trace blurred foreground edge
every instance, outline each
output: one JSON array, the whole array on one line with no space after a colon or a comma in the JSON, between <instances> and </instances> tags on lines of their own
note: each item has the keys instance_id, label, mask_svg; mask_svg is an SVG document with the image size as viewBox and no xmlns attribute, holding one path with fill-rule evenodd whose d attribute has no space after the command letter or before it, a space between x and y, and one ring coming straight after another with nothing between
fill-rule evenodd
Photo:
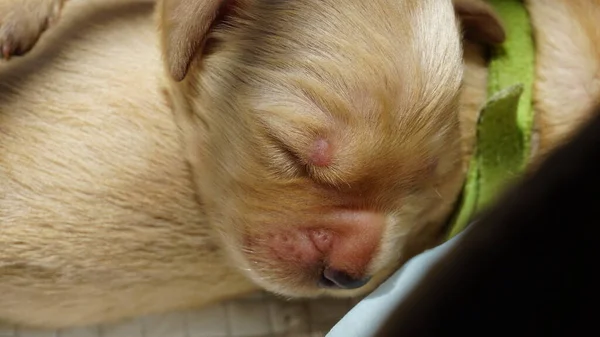
<instances>
[{"instance_id":1,"label":"blurred foreground edge","mask_svg":"<svg viewBox=\"0 0 600 337\"><path fill-rule=\"evenodd\" d=\"M504 196L464 233L460 243L436 264L419 285L390 315L377 337L400 336L404 337L449 336L457 337L474 336L488 337L493 336L600 336L600 304L598 300L600 251L600 105L593 117L571 141L552 153L533 176L528 177Z\"/></svg>"}]
</instances>

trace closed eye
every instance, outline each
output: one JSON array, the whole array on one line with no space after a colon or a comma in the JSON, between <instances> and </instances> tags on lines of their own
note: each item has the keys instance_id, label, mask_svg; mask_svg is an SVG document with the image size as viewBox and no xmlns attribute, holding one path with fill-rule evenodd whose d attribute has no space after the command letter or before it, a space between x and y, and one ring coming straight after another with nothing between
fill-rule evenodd
<instances>
[{"instance_id":1,"label":"closed eye","mask_svg":"<svg viewBox=\"0 0 600 337\"><path fill-rule=\"evenodd\" d=\"M272 145L272 148L270 152L270 166L274 167L274 171L283 173L288 177L310 177L308 165L302 159L299 154L298 154L286 144L275 136L273 135L268 135L269 140Z\"/></svg>"},{"instance_id":2,"label":"closed eye","mask_svg":"<svg viewBox=\"0 0 600 337\"><path fill-rule=\"evenodd\" d=\"M307 160L295 149L275 135L267 132L267 137L269 141L271 148L269 152L269 167L271 167L274 174L279 175L283 174L285 178L306 178L319 185L337 189L341 186L346 186L349 184L343 180L335 170L330 167L326 168L317 167L313 165Z\"/></svg>"}]
</instances>

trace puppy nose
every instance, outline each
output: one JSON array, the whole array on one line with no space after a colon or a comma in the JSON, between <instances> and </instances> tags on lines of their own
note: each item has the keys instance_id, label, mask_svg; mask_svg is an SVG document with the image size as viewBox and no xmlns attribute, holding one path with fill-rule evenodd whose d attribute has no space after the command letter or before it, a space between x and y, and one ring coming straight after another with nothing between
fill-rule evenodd
<instances>
[{"instance_id":1,"label":"puppy nose","mask_svg":"<svg viewBox=\"0 0 600 337\"><path fill-rule=\"evenodd\" d=\"M301 219L302 223L289 227L284 230L271 232L263 243L267 245L271 253L271 257L292 266L301 266L309 271L325 267L318 281L321 287L344 289L354 289L365 285L369 280L363 276L368 274L368 268L379 249L385 225L385 216L379 213L359 210L338 209L322 214L315 218Z\"/></svg>"},{"instance_id":2,"label":"puppy nose","mask_svg":"<svg viewBox=\"0 0 600 337\"><path fill-rule=\"evenodd\" d=\"M357 289L362 287L370 281L371 277L356 278L351 276L345 272L330 268L326 268L323 272L320 279L318 284L321 288L334 289Z\"/></svg>"}]
</instances>

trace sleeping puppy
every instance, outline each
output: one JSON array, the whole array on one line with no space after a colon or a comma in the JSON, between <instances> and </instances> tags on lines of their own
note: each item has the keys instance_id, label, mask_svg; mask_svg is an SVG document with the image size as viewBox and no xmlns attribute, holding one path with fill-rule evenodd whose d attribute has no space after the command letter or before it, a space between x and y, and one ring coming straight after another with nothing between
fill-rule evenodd
<instances>
[{"instance_id":1,"label":"sleeping puppy","mask_svg":"<svg viewBox=\"0 0 600 337\"><path fill-rule=\"evenodd\" d=\"M224 250L251 279L265 289L288 296L350 296L364 294L394 270L410 249L431 232L438 232L463 184L457 109L462 70L460 39L451 3L435 1L328 1L240 1L214 15L215 8L202 7L211 2L165 1L159 7L160 26L169 91L198 193L212 227L221 235Z\"/></svg>"},{"instance_id":2,"label":"sleeping puppy","mask_svg":"<svg viewBox=\"0 0 600 337\"><path fill-rule=\"evenodd\" d=\"M467 90L461 90L462 51L452 10L438 1L372 1L368 3L354 1L286 2L242 1L221 7L181 0L162 2L159 12L162 42L170 94L200 198L206 202L208 220L221 235L229 256L260 286L280 294L312 296L325 293L336 296L361 294L387 276L419 241L440 230L454 204L464 178L460 142L474 139L474 133L464 132L465 120L478 114L459 105ZM565 55L548 45L540 48L536 101L540 122L540 146L534 157L548 151L564 138L547 121L557 119L558 111L546 108L557 99L551 85L566 78L556 79L557 70ZM454 7L469 43L484 47L503 42L506 33L492 7L481 1L454 1ZM585 50L600 38L591 22L600 8L583 1L564 1L562 9L572 19L563 21L575 36L569 53L586 60L592 73L600 68L600 55ZM564 129L575 129L588 112L595 96L581 97L581 91L596 90L590 83L574 83L571 92L580 105ZM557 12L530 3L538 41L562 28L544 29ZM486 84L473 87L468 89L481 90ZM362 286L371 275L375 280Z\"/></svg>"},{"instance_id":3,"label":"sleeping puppy","mask_svg":"<svg viewBox=\"0 0 600 337\"><path fill-rule=\"evenodd\" d=\"M69 2L60 21L28 55L2 65L0 76L0 220L2 224L0 263L0 298L0 318L22 324L56 327L103 322L121 318L206 304L262 287L287 297L352 296L367 293L438 233L462 186L457 106L462 72L459 26L450 2L377 0L372 2L307 0L291 2L239 1L213 21L208 32L194 28L208 12L199 6L209 2L181 1L158 3L162 40L157 37L143 1L95 1ZM163 67L159 44L165 49Z\"/></svg>"},{"instance_id":4,"label":"sleeping puppy","mask_svg":"<svg viewBox=\"0 0 600 337\"><path fill-rule=\"evenodd\" d=\"M435 243L463 185L465 171L466 143L474 136L466 126L477 112L468 109L479 93L476 81L485 78L485 60L475 52L464 77L459 17L475 51L503 40L502 25L489 7L479 1L464 1L453 8L451 1L427 0L307 0L283 2L261 0L221 1L165 0L156 4L160 35L155 37L145 1L92 1L66 5L63 21L26 56L3 66L0 76L0 221L2 227L0 261L0 292L7 294L0 299L0 318L18 323L49 327L87 324L200 305L238 295L260 287L288 297L355 296L369 292L412 255ZM7 8L18 8L21 2L2 0Z\"/></svg>"}]
</instances>

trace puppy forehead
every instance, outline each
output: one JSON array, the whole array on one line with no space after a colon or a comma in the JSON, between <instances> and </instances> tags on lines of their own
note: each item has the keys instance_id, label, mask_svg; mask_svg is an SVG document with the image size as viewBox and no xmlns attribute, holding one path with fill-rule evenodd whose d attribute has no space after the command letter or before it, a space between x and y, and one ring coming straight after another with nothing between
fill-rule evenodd
<instances>
[{"instance_id":1,"label":"puppy forehead","mask_svg":"<svg viewBox=\"0 0 600 337\"><path fill-rule=\"evenodd\" d=\"M304 50L308 55L335 58L335 54L353 52L369 46L374 49L362 52L388 52L399 47L402 50L417 48L422 52L428 52L439 43L442 49L451 41L458 39L457 25L453 7L450 0L371 0L367 1L349 0L316 0L276 1L256 0L249 1L238 17L232 17L229 23L216 30L216 34L221 38L237 40L236 50L244 54L244 61L251 63L262 60L266 53L276 57L300 55L299 50Z\"/></svg>"},{"instance_id":2,"label":"puppy forehead","mask_svg":"<svg viewBox=\"0 0 600 337\"><path fill-rule=\"evenodd\" d=\"M456 79L460 77L461 59L460 39L456 17L450 0L318 0L274 1L256 0L247 2L246 7L212 32L212 37L219 41L217 50L203 57L204 66L197 65L196 69L202 69L201 77L231 87L233 83L225 78L253 85L257 82L273 82L292 73L325 77L329 73L334 73L329 79L330 84L354 82L358 86L385 85L386 81L381 81L382 73L392 84L403 79L409 83L416 75L424 85L435 86L435 90L445 89L449 81L451 88L455 87ZM365 83L365 79L370 79L380 77L376 83ZM334 74L342 73L345 77ZM355 79L349 78L354 73Z\"/></svg>"},{"instance_id":3,"label":"puppy forehead","mask_svg":"<svg viewBox=\"0 0 600 337\"><path fill-rule=\"evenodd\" d=\"M235 113L237 118L252 118L273 129L295 130L304 129L299 135L312 134L305 140L307 144L336 118L343 125L353 121L356 127L370 128L384 117L413 118L416 113L425 114L449 103L458 91L462 75L461 49L455 14L451 2L444 0L372 0L367 2L344 0L304 0L295 2L255 1L263 4L262 10L253 12L253 8L248 8L248 18L234 22L218 34L223 40L220 51L206 57L202 80L197 83L198 91L203 93L205 88L223 88L209 93L216 103L214 93L223 93L223 98L230 102L234 96L252 100L251 110L230 109L224 114ZM284 12L271 13L269 8Z\"/></svg>"}]
</instances>

